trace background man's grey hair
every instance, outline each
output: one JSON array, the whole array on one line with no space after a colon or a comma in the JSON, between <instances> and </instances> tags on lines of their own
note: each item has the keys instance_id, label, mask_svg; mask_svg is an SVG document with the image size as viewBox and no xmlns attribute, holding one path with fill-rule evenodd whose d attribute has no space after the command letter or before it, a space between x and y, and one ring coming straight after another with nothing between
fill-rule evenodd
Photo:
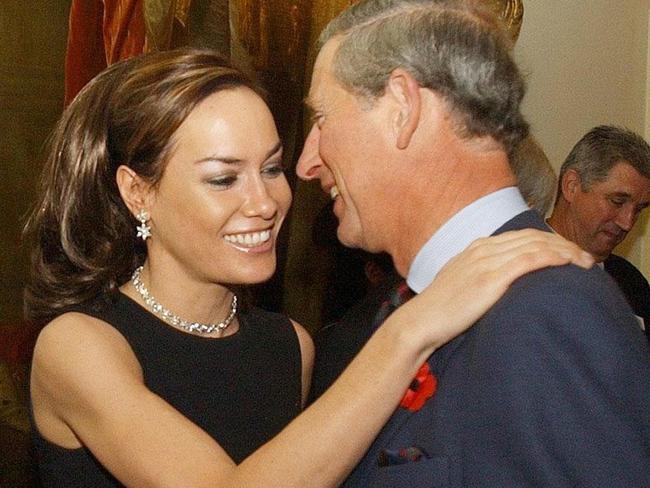
<instances>
[{"instance_id":1,"label":"background man's grey hair","mask_svg":"<svg viewBox=\"0 0 650 488\"><path fill-rule=\"evenodd\" d=\"M630 165L644 177L650 178L650 146L641 136L625 128L607 125L602 125L593 128L580 139L575 145L560 168L559 181L568 170L573 168L580 176L582 189L585 191L589 190L592 184L606 180L609 172L617 163L624 162ZM558 199L561 193L558 185Z\"/></svg>"},{"instance_id":2,"label":"background man's grey hair","mask_svg":"<svg viewBox=\"0 0 650 488\"><path fill-rule=\"evenodd\" d=\"M511 166L517 178L517 183L522 195L530 207L538 211L542 216L546 215L554 201L555 193L557 184L556 175L546 155L543 150L532 136L527 136L515 149L510 159Z\"/></svg>"},{"instance_id":3,"label":"background man's grey hair","mask_svg":"<svg viewBox=\"0 0 650 488\"><path fill-rule=\"evenodd\" d=\"M502 144L509 155L528 132L528 126L520 112L520 104L525 91L525 84L511 55L512 44L507 32L496 16L484 6L469 0L362 0L331 21L320 37L321 46L333 37L342 36L340 45L333 62L334 73L339 82L351 92L371 102L383 94L388 77L393 70L400 67L409 72L421 85L441 95L447 102L455 118L459 135L466 137L489 135Z\"/></svg>"}]
</instances>

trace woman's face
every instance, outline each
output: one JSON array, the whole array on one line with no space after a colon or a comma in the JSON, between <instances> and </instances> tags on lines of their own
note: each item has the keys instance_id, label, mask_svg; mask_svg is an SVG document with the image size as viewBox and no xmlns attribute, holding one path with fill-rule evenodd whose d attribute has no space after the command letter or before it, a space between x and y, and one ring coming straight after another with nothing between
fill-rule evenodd
<instances>
[{"instance_id":1,"label":"woman's face","mask_svg":"<svg viewBox=\"0 0 650 488\"><path fill-rule=\"evenodd\" d=\"M275 270L277 236L291 202L291 193L283 171L282 148L272 115L263 100L250 89L239 87L218 92L208 97L194 109L175 133L171 155L158 186L152 194L148 210L151 219L152 237L147 241L149 266L163 266L167 273L186 272L193 278L202 281L229 284L245 284L262 282L270 278Z\"/></svg>"}]
</instances>

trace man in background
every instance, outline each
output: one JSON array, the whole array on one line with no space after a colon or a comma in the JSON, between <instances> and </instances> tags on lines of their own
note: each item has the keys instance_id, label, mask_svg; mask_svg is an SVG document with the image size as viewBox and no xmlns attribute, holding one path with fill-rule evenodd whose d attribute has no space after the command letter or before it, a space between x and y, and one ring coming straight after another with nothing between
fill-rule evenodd
<instances>
[{"instance_id":1,"label":"man in background","mask_svg":"<svg viewBox=\"0 0 650 488\"><path fill-rule=\"evenodd\" d=\"M592 129L577 142L561 167L556 202L548 223L557 233L574 242L591 254L617 282L637 316L640 324L650 339L650 286L641 272L625 259L612 253L615 247L622 242L635 225L641 212L650 205L650 147L643 138L631 131L616 126L599 126Z\"/></svg>"},{"instance_id":2,"label":"man in background","mask_svg":"<svg viewBox=\"0 0 650 488\"><path fill-rule=\"evenodd\" d=\"M396 269L416 294L429 285L447 262L478 238L525 228L547 229L542 216L528 208L517 187L509 157L528 131L519 109L525 86L511 55L511 43L494 18L476 3L460 0L361 0L332 21L323 32L307 101L315 120L296 169L301 179L316 179L331 198L338 221L337 236L344 245L390 254ZM344 486L353 487L645 486L650 478L650 356L647 344L618 288L597 267L587 270L564 266L524 275L472 328L435 352L422 367L400 405ZM459 310L472 309L472 302L458 303ZM446 290L452 302L457 292Z\"/></svg>"}]
</instances>

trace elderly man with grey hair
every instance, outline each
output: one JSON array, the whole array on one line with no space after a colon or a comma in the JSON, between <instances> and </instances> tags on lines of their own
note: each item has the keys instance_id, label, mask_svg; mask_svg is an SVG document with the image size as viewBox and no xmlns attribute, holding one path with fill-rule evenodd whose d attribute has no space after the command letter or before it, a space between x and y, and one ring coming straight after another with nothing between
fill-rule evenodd
<instances>
[{"instance_id":1,"label":"elderly man with grey hair","mask_svg":"<svg viewBox=\"0 0 650 488\"><path fill-rule=\"evenodd\" d=\"M586 133L574 146L561 167L555 206L548 222L555 231L576 243L591 254L617 282L637 316L642 327L650 339L650 286L641 272L625 259L612 253L615 247L622 242L635 225L641 213L650 203L650 146L641 136L624 128L613 126L598 126Z\"/></svg>"},{"instance_id":2,"label":"elderly man with grey hair","mask_svg":"<svg viewBox=\"0 0 650 488\"><path fill-rule=\"evenodd\" d=\"M548 229L540 215L529 209L518 190L509 157L528 131L519 109L525 86L511 55L510 41L495 19L476 3L459 0L361 0L332 21L323 34L307 100L314 121L296 170L301 179L317 179L332 199L338 222L337 236L344 244L374 252L387 251L412 290L418 293L430 284L443 265L476 239L517 229ZM469 330L433 354L422 367L392 417L344 486L353 487L649 486L650 471L650 352L621 291L596 267L586 271L569 265L527 274L512 285L501 300Z\"/></svg>"}]
</instances>

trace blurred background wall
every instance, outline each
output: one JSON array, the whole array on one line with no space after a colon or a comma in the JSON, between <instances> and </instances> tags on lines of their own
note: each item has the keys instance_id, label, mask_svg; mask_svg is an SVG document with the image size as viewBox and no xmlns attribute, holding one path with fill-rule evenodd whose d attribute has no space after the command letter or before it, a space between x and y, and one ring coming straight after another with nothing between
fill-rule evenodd
<instances>
[{"instance_id":1,"label":"blurred background wall","mask_svg":"<svg viewBox=\"0 0 650 488\"><path fill-rule=\"evenodd\" d=\"M22 316L22 292L27 257L21 246L21 223L33 197L36 180L41 166L41 150L50 130L60 114L63 103L63 65L66 41L69 0L2 0L0 9L0 326L17 322Z\"/></svg>"},{"instance_id":2,"label":"blurred background wall","mask_svg":"<svg viewBox=\"0 0 650 488\"><path fill-rule=\"evenodd\" d=\"M68 0L2 0L0 7L0 455L0 487L15 488L36 486L30 457L26 375L34 333L21 324L22 308L22 294L26 264L26 254L21 245L21 223L33 197L37 174L41 166L41 148L61 110L63 102L63 63L67 30Z\"/></svg>"}]
</instances>

